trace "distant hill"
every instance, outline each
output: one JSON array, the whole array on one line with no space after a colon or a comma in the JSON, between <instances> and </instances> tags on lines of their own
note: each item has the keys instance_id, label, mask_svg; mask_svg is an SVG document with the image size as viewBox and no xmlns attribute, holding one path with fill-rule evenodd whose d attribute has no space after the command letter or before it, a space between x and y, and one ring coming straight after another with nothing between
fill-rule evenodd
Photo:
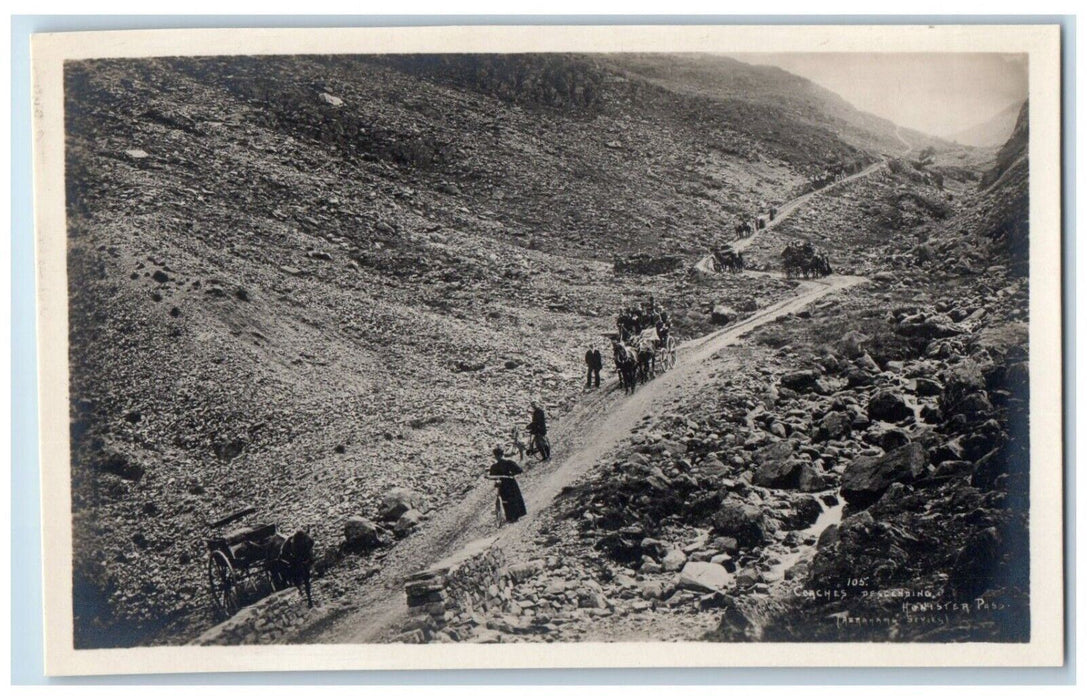
<instances>
[{"instance_id":1,"label":"distant hill","mask_svg":"<svg viewBox=\"0 0 1087 700\"><path fill-rule=\"evenodd\" d=\"M1004 144L1012 134L1024 102L1017 102L1011 104L993 116L971 127L958 132L950 136L952 140L965 145L979 147L998 147Z\"/></svg>"},{"instance_id":2,"label":"distant hill","mask_svg":"<svg viewBox=\"0 0 1087 700\"><path fill-rule=\"evenodd\" d=\"M752 104L780 112L789 119L829 130L847 144L866 151L898 155L904 147L945 146L950 145L921 132L901 128L889 120L859 110L837 94L809 80L776 67L753 65L725 56L708 54L623 54L608 56L605 62L610 66L679 94L696 95Z\"/></svg>"}]
</instances>

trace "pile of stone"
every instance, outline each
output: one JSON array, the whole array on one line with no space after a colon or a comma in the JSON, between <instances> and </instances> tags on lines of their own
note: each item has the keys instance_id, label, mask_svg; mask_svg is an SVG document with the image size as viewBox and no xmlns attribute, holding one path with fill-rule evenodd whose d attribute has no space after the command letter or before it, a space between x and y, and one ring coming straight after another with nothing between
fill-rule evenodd
<instances>
[{"instance_id":1,"label":"pile of stone","mask_svg":"<svg viewBox=\"0 0 1087 700\"><path fill-rule=\"evenodd\" d=\"M626 273L646 275L656 275L669 273L681 267L684 259L677 255L654 255L647 253L634 253L626 256L617 256L614 260L614 270L618 273Z\"/></svg>"}]
</instances>

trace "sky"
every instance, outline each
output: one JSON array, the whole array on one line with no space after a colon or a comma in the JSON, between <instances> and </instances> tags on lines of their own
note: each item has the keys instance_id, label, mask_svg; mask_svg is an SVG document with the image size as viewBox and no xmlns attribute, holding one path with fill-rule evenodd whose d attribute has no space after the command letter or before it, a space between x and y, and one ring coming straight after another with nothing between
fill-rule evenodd
<instances>
[{"instance_id":1,"label":"sky","mask_svg":"<svg viewBox=\"0 0 1087 700\"><path fill-rule=\"evenodd\" d=\"M752 64L773 65L810 80L835 92L859 109L887 118L899 125L937 136L947 137L983 122L1005 109L1026 99L1028 93L1027 54L963 53L800 53L782 54L766 53L762 54L729 54L734 58Z\"/></svg>"}]
</instances>

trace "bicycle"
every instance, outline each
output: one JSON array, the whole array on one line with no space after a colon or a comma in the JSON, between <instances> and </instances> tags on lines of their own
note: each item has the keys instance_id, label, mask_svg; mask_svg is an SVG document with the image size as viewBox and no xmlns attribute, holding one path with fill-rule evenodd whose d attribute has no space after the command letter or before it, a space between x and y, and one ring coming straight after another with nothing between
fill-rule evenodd
<instances>
[{"instance_id":1,"label":"bicycle","mask_svg":"<svg viewBox=\"0 0 1087 700\"><path fill-rule=\"evenodd\" d=\"M500 493L498 489L503 479L513 479L513 477L486 475L484 478L495 482L496 489L495 508L495 524L500 527L506 524L507 519L504 505Z\"/></svg>"},{"instance_id":2,"label":"bicycle","mask_svg":"<svg viewBox=\"0 0 1087 700\"><path fill-rule=\"evenodd\" d=\"M530 440L526 452L527 455L539 455L539 461L546 461L550 459L551 453L551 448L550 443L546 435L538 434L534 434Z\"/></svg>"}]
</instances>

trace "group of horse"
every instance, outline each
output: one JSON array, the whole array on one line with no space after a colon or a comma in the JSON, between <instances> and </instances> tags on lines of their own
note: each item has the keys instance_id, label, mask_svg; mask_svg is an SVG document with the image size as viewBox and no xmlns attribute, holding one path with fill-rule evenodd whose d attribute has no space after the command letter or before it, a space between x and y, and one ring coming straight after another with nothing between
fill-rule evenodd
<instances>
[{"instance_id":1,"label":"group of horse","mask_svg":"<svg viewBox=\"0 0 1087 700\"><path fill-rule=\"evenodd\" d=\"M767 207L765 211L761 211L753 218L754 227L750 221L745 219L736 225L734 230L736 235L742 237L750 236L753 232L766 229L770 222L774 220L777 215L777 207Z\"/></svg>"},{"instance_id":2,"label":"group of horse","mask_svg":"<svg viewBox=\"0 0 1087 700\"><path fill-rule=\"evenodd\" d=\"M714 252L714 255L718 269L733 272L742 272L745 268L745 262L742 254L734 250L729 246L727 246Z\"/></svg>"},{"instance_id":3,"label":"group of horse","mask_svg":"<svg viewBox=\"0 0 1087 700\"><path fill-rule=\"evenodd\" d=\"M613 357L621 388L628 394L633 394L639 384L644 384L675 365L677 353L675 339L666 331L662 334L654 326L632 335L611 334Z\"/></svg>"},{"instance_id":4,"label":"group of horse","mask_svg":"<svg viewBox=\"0 0 1087 700\"><path fill-rule=\"evenodd\" d=\"M808 241L800 242L795 241L787 244L781 255L783 268L787 277L824 277L830 275L832 271L828 256L817 249Z\"/></svg>"},{"instance_id":5,"label":"group of horse","mask_svg":"<svg viewBox=\"0 0 1087 700\"><path fill-rule=\"evenodd\" d=\"M625 342L616 338L612 338L613 359L618 376L620 385L627 394L633 393L639 384L647 382L657 374L656 349L649 343L641 340L641 336L636 336Z\"/></svg>"},{"instance_id":6,"label":"group of horse","mask_svg":"<svg viewBox=\"0 0 1087 700\"><path fill-rule=\"evenodd\" d=\"M807 182L802 189L805 192L813 191L841 181L863 169L864 165L863 161L856 160L848 163L836 163L809 177Z\"/></svg>"}]
</instances>

